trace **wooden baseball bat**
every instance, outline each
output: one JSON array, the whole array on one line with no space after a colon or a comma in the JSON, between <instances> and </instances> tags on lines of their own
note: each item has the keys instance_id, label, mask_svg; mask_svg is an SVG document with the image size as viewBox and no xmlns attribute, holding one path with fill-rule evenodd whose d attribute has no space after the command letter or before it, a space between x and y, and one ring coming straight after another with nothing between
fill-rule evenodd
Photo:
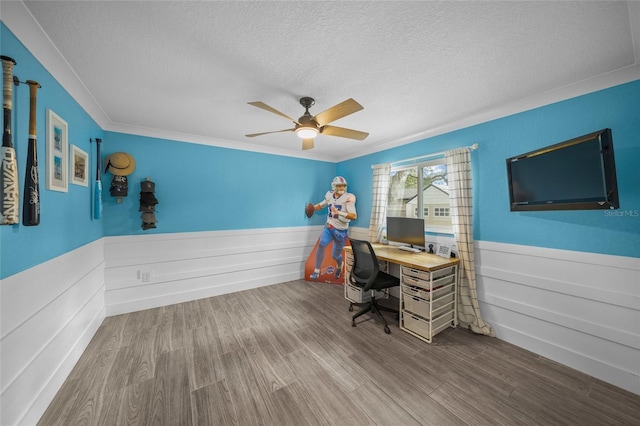
<instances>
[{"instance_id":1,"label":"wooden baseball bat","mask_svg":"<svg viewBox=\"0 0 640 426\"><path fill-rule=\"evenodd\" d=\"M29 126L28 153L25 172L25 181L23 199L23 213L22 222L24 226L34 226L39 225L40 221L39 177L38 170L37 154L36 117L37 110L36 106L37 98L37 89L42 86L37 82L32 80L25 81L29 85L30 91L30 105Z\"/></svg>"},{"instance_id":2,"label":"wooden baseball bat","mask_svg":"<svg viewBox=\"0 0 640 426\"><path fill-rule=\"evenodd\" d=\"M12 114L13 80L12 75L13 71L13 67L17 62L12 58L2 55L0 58L2 62L3 74L3 105L4 127L2 146L0 149L0 225L19 224L19 197L18 172L16 154L13 145L11 129Z\"/></svg>"},{"instance_id":3,"label":"wooden baseball bat","mask_svg":"<svg viewBox=\"0 0 640 426\"><path fill-rule=\"evenodd\" d=\"M96 178L94 186L94 219L100 219L102 211L102 194L101 171L101 156L100 149L101 139L96 137L97 151L97 157Z\"/></svg>"}]
</instances>

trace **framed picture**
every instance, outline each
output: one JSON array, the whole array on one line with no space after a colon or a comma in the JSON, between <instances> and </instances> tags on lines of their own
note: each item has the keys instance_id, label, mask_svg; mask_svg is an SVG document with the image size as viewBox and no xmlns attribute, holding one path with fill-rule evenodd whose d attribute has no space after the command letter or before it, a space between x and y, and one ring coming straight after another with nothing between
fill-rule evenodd
<instances>
[{"instance_id":1,"label":"framed picture","mask_svg":"<svg viewBox=\"0 0 640 426\"><path fill-rule=\"evenodd\" d=\"M70 183L83 186L88 186L88 180L89 166L88 168L89 158L87 152L86 152L74 145L70 145L70 157L71 161L70 176Z\"/></svg>"},{"instance_id":2,"label":"framed picture","mask_svg":"<svg viewBox=\"0 0 640 426\"><path fill-rule=\"evenodd\" d=\"M67 123L51 110L47 108L46 123L46 188L50 190L64 192L68 192L68 172L69 168L68 161L68 127Z\"/></svg>"},{"instance_id":3,"label":"framed picture","mask_svg":"<svg viewBox=\"0 0 640 426\"><path fill-rule=\"evenodd\" d=\"M451 254L451 246L443 244L440 244L437 251L437 255L442 257L449 258L450 258Z\"/></svg>"}]
</instances>

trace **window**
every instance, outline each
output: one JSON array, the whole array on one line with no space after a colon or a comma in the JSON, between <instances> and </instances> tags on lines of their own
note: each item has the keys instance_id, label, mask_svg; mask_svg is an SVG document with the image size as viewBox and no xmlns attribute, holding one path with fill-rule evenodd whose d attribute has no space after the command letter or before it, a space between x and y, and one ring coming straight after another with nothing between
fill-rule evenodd
<instances>
[{"instance_id":1,"label":"window","mask_svg":"<svg viewBox=\"0 0 640 426\"><path fill-rule=\"evenodd\" d=\"M424 218L426 230L436 232L451 233L451 222L447 174L445 158L409 165L392 167L391 171L387 207L387 216Z\"/></svg>"},{"instance_id":2,"label":"window","mask_svg":"<svg viewBox=\"0 0 640 426\"><path fill-rule=\"evenodd\" d=\"M423 209L423 217L428 217L429 213L429 208L427 207ZM414 210L414 213L412 217L418 217L418 213L417 206Z\"/></svg>"},{"instance_id":3,"label":"window","mask_svg":"<svg viewBox=\"0 0 640 426\"><path fill-rule=\"evenodd\" d=\"M447 207L438 207L434 208L434 216L444 217L445 216L449 216L449 208Z\"/></svg>"}]
</instances>

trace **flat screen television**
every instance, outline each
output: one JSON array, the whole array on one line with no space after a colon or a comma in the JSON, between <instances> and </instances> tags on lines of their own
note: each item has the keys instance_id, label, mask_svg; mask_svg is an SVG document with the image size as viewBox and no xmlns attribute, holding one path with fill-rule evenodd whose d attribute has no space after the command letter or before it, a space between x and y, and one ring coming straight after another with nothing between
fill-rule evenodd
<instances>
[{"instance_id":1,"label":"flat screen television","mask_svg":"<svg viewBox=\"0 0 640 426\"><path fill-rule=\"evenodd\" d=\"M612 136L609 128L513 157L506 159L511 211L562 210L616 209L619 205Z\"/></svg>"},{"instance_id":2,"label":"flat screen television","mask_svg":"<svg viewBox=\"0 0 640 426\"><path fill-rule=\"evenodd\" d=\"M425 245L424 220L425 219L401 217L387 217L387 240L391 243L398 243L408 245L414 248L424 249Z\"/></svg>"}]
</instances>

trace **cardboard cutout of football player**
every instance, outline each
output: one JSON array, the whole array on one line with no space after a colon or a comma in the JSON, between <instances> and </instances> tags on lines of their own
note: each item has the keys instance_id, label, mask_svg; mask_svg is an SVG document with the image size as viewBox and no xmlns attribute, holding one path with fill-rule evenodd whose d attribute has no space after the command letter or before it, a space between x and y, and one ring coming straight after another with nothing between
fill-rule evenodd
<instances>
[{"instance_id":1,"label":"cardboard cutout of football player","mask_svg":"<svg viewBox=\"0 0 640 426\"><path fill-rule=\"evenodd\" d=\"M328 212L326 224L318 240L305 265L305 280L312 281L318 281L337 284L342 284L342 278L344 265L343 256L344 246L349 244L348 229L350 221L357 218L356 207L356 195L346 192L347 182L342 176L336 176L331 183L332 190L325 194L324 200L314 205L312 210L317 211L328 206Z\"/></svg>"}]
</instances>

